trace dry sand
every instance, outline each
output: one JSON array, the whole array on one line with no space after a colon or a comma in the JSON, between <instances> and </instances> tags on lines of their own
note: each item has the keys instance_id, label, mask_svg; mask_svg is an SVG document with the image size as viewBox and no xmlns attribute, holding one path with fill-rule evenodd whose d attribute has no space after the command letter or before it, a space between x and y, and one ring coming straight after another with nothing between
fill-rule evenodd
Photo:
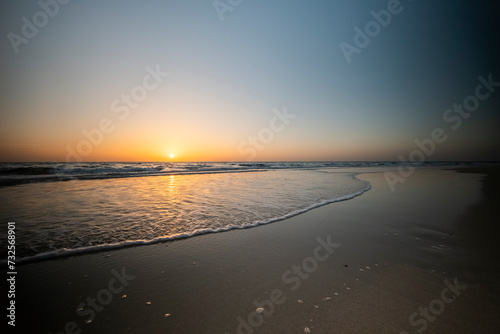
<instances>
[{"instance_id":1,"label":"dry sand","mask_svg":"<svg viewBox=\"0 0 500 334\"><path fill-rule=\"evenodd\" d=\"M351 200L327 205L286 220L255 228L207 235L177 241L20 265L17 278L17 332L22 333L254 333L305 333L307 328L314 333L498 333L500 306L498 248L495 244L498 234L498 170L482 168L465 173L440 169L420 169L391 192L382 173L365 173L357 177L372 182L372 190Z\"/></svg>"}]
</instances>

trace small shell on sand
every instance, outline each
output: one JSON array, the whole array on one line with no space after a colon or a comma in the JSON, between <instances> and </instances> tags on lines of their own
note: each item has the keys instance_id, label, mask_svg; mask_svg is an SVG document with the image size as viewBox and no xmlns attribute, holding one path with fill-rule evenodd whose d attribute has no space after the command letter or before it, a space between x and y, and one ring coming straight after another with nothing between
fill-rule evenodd
<instances>
[{"instance_id":1,"label":"small shell on sand","mask_svg":"<svg viewBox=\"0 0 500 334\"><path fill-rule=\"evenodd\" d=\"M171 314L167 313L163 316L166 317L170 317L170 315Z\"/></svg>"},{"instance_id":2,"label":"small shell on sand","mask_svg":"<svg viewBox=\"0 0 500 334\"><path fill-rule=\"evenodd\" d=\"M297 302L300 304L304 303L303 302L303 301L299 299Z\"/></svg>"},{"instance_id":3,"label":"small shell on sand","mask_svg":"<svg viewBox=\"0 0 500 334\"><path fill-rule=\"evenodd\" d=\"M304 328L304 333L310 334L311 332L311 330L307 327Z\"/></svg>"},{"instance_id":4,"label":"small shell on sand","mask_svg":"<svg viewBox=\"0 0 500 334\"><path fill-rule=\"evenodd\" d=\"M336 296L340 295L336 292L333 294Z\"/></svg>"},{"instance_id":5,"label":"small shell on sand","mask_svg":"<svg viewBox=\"0 0 500 334\"><path fill-rule=\"evenodd\" d=\"M146 305L151 305L151 302L147 301L149 302L146 302Z\"/></svg>"},{"instance_id":6,"label":"small shell on sand","mask_svg":"<svg viewBox=\"0 0 500 334\"><path fill-rule=\"evenodd\" d=\"M262 314L264 312L264 308L257 308L256 311L258 314Z\"/></svg>"},{"instance_id":7,"label":"small shell on sand","mask_svg":"<svg viewBox=\"0 0 500 334\"><path fill-rule=\"evenodd\" d=\"M128 296L125 294L121 296L121 299L124 299Z\"/></svg>"}]
</instances>

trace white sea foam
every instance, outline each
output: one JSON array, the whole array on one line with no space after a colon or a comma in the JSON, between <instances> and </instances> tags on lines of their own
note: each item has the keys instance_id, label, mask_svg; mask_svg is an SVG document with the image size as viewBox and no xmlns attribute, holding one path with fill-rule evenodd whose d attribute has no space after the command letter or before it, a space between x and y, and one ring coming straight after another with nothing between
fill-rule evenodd
<instances>
[{"instance_id":1,"label":"white sea foam","mask_svg":"<svg viewBox=\"0 0 500 334\"><path fill-rule=\"evenodd\" d=\"M342 196L321 201L307 206L303 208L292 211L283 215L240 225L231 225L218 228L213 228L197 229L190 232L180 233L149 239L129 240L120 242L99 244L98 245L74 248L64 248L38 254L17 259L18 264L22 263L68 256L117 249L127 247L142 245L146 245L175 240L188 238L205 234L225 232L232 230L238 230L251 228L287 219L325 205L337 202L348 200L360 195L372 188L371 184L363 180L365 187L353 193ZM6 261L0 261L0 265L5 265Z\"/></svg>"}]
</instances>

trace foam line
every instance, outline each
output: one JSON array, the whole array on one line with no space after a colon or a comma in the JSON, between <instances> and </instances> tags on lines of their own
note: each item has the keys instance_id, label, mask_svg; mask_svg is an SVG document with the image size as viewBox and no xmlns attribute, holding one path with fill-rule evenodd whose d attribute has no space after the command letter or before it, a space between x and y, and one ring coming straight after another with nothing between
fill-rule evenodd
<instances>
[{"instance_id":1,"label":"foam line","mask_svg":"<svg viewBox=\"0 0 500 334\"><path fill-rule=\"evenodd\" d=\"M83 247L72 249L65 248L43 253L28 257L17 259L16 264L32 262L69 256L110 250L141 245L148 245L163 242L188 238L204 234L226 232L232 230L238 230L250 228L283 220L306 212L325 205L337 202L348 200L358 196L371 189L371 185L368 181L360 180L366 183L366 187L358 191L351 194L326 200L313 204L301 209L296 210L284 215L252 223L248 223L241 225L232 225L216 229L211 228L198 230L188 233L183 233L162 237L155 238L150 240L133 240L116 243L104 244L93 246ZM7 266L7 260L1 260L0 265L2 267ZM353 177L359 180L356 173Z\"/></svg>"}]
</instances>

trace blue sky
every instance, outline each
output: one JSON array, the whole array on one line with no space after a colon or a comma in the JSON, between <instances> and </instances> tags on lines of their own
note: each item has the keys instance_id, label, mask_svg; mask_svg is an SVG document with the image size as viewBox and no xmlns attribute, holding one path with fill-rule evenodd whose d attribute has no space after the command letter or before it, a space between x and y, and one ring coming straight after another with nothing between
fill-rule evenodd
<instances>
[{"instance_id":1,"label":"blue sky","mask_svg":"<svg viewBox=\"0 0 500 334\"><path fill-rule=\"evenodd\" d=\"M224 13L222 22L212 1L177 0L171 1L74 1L59 6L59 11L25 44L19 44L17 54L7 35L13 33L22 36L23 16L31 20L42 9L35 1L7 1L0 4L2 41L0 45L1 102L0 149L3 161L64 161L69 147L76 148L84 138L81 131L95 128L101 119L110 116L115 126L82 160L157 160L174 153L181 160L246 160L238 148L269 125L274 109L286 109L297 117L256 153L255 160L397 160L399 155L407 156L416 148L414 140L428 138L433 129L440 127L447 131L448 137L426 160L498 160L500 156L500 92L493 92L456 131L443 121L444 111L474 93L480 76L492 75L494 81L500 81L498 25L494 14L499 8L493 1L400 1L399 10L359 54L353 54L349 64L339 45L344 42L354 45L355 27L364 30L367 23L374 20L371 11L386 10L392 1L313 1L295 0L259 1L245 0ZM141 82L148 67L159 67L170 75L123 121L118 121L110 110L111 101Z\"/></svg>"}]
</instances>

